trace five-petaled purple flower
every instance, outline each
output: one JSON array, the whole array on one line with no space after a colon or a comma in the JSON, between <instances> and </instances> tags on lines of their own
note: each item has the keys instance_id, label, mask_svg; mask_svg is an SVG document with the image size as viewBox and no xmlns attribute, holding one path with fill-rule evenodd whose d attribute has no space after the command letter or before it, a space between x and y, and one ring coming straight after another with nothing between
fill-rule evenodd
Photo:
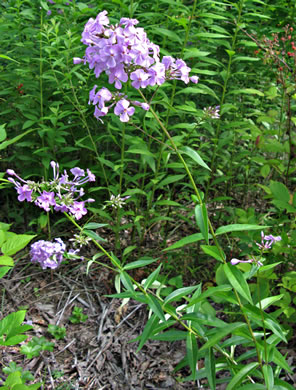
<instances>
[{"instance_id":1,"label":"five-petaled purple flower","mask_svg":"<svg viewBox=\"0 0 296 390\"><path fill-rule=\"evenodd\" d=\"M130 102L129 101L125 99L121 99L116 105L114 111L115 114L119 116L121 121L123 122L127 122L129 121L129 117L133 115L135 110L135 108L133 107L128 107L130 106Z\"/></svg>"}]
</instances>

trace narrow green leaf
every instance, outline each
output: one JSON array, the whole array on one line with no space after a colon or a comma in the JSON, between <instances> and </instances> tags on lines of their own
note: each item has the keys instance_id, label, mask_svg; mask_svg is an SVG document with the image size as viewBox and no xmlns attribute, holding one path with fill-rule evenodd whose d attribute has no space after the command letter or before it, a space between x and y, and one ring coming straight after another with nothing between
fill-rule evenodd
<instances>
[{"instance_id":1,"label":"narrow green leaf","mask_svg":"<svg viewBox=\"0 0 296 390\"><path fill-rule=\"evenodd\" d=\"M243 231L262 230L270 227L268 226L263 226L248 224L230 224L232 225L228 225L220 227L216 230L215 234L218 235L219 235L231 232L239 231Z\"/></svg>"},{"instance_id":2,"label":"narrow green leaf","mask_svg":"<svg viewBox=\"0 0 296 390\"><path fill-rule=\"evenodd\" d=\"M245 377L249 375L259 364L258 362L252 362L243 367L232 379L229 383L226 389L226 390L230 390L237 389L239 384L243 381Z\"/></svg>"},{"instance_id":3,"label":"narrow green leaf","mask_svg":"<svg viewBox=\"0 0 296 390\"><path fill-rule=\"evenodd\" d=\"M215 296L215 294L217 294L221 292L226 292L232 290L231 286L229 285L222 285L215 287L211 287L209 288L204 292L200 295L196 297L191 298L191 299L187 307L189 307L201 301L203 301L208 297Z\"/></svg>"},{"instance_id":4,"label":"narrow green leaf","mask_svg":"<svg viewBox=\"0 0 296 390\"><path fill-rule=\"evenodd\" d=\"M124 270L129 270L137 268L144 267L158 260L159 259L148 258L150 259L140 259L136 261L132 262L128 264L123 267Z\"/></svg>"},{"instance_id":5,"label":"narrow green leaf","mask_svg":"<svg viewBox=\"0 0 296 390\"><path fill-rule=\"evenodd\" d=\"M208 218L206 206L204 203L195 206L195 214L196 222L207 244L209 244L208 219Z\"/></svg>"},{"instance_id":6,"label":"narrow green leaf","mask_svg":"<svg viewBox=\"0 0 296 390\"><path fill-rule=\"evenodd\" d=\"M186 345L187 357L192 374L193 380L195 380L196 376L197 355L197 343L195 335L190 332L188 332L186 340Z\"/></svg>"},{"instance_id":7,"label":"narrow green leaf","mask_svg":"<svg viewBox=\"0 0 296 390\"><path fill-rule=\"evenodd\" d=\"M216 375L215 362L215 358L213 350L213 348L210 348L206 350L205 359L205 368L208 381L209 385L212 390L216 390Z\"/></svg>"},{"instance_id":8,"label":"narrow green leaf","mask_svg":"<svg viewBox=\"0 0 296 390\"><path fill-rule=\"evenodd\" d=\"M19 64L19 62L5 55L0 54L0 58L3 58L4 59L13 61Z\"/></svg>"},{"instance_id":9,"label":"narrow green leaf","mask_svg":"<svg viewBox=\"0 0 296 390\"><path fill-rule=\"evenodd\" d=\"M4 141L6 139L7 135L5 128L5 125L7 124L2 124L4 125L0 125L0 142Z\"/></svg>"},{"instance_id":10,"label":"narrow green leaf","mask_svg":"<svg viewBox=\"0 0 296 390\"><path fill-rule=\"evenodd\" d=\"M141 334L140 338L140 342L136 352L138 353L142 348L149 337L153 332L159 321L159 318L155 315L157 314L153 314L149 319L146 324L142 334Z\"/></svg>"},{"instance_id":11,"label":"narrow green leaf","mask_svg":"<svg viewBox=\"0 0 296 390\"><path fill-rule=\"evenodd\" d=\"M201 347L200 351L202 351L212 347L229 334L240 328L245 327L246 327L246 323L236 322L238 323L228 324L223 328L219 328L215 329L216 332L211 334L211 336L209 340Z\"/></svg>"},{"instance_id":12,"label":"narrow green leaf","mask_svg":"<svg viewBox=\"0 0 296 390\"><path fill-rule=\"evenodd\" d=\"M220 261L223 263L226 258L226 256L224 252L222 252L223 254L223 259L222 257L220 253L220 252L217 247L208 245L201 245L201 248L204 252L205 253L219 261Z\"/></svg>"},{"instance_id":13,"label":"narrow green leaf","mask_svg":"<svg viewBox=\"0 0 296 390\"><path fill-rule=\"evenodd\" d=\"M151 295L148 295L147 298L148 304L151 309L159 318L160 319L165 322L166 320L161 306L157 298Z\"/></svg>"},{"instance_id":14,"label":"narrow green leaf","mask_svg":"<svg viewBox=\"0 0 296 390\"><path fill-rule=\"evenodd\" d=\"M185 154L189 156L192 159L199 165L209 170L211 170L208 166L203 160L197 152L191 148L187 146L184 146L179 149L180 152Z\"/></svg>"},{"instance_id":15,"label":"narrow green leaf","mask_svg":"<svg viewBox=\"0 0 296 390\"><path fill-rule=\"evenodd\" d=\"M144 283L144 289L147 290L154 282L157 278L161 269L162 265L163 264L160 264L157 269L150 274Z\"/></svg>"},{"instance_id":16,"label":"narrow green leaf","mask_svg":"<svg viewBox=\"0 0 296 390\"><path fill-rule=\"evenodd\" d=\"M181 248L186 245L194 243L203 239L203 235L201 233L197 233L192 235L191 235L181 239L167 248L166 248L162 251L168 251ZM210 236L209 234L209 238L212 238L211 234Z\"/></svg>"},{"instance_id":17,"label":"narrow green leaf","mask_svg":"<svg viewBox=\"0 0 296 390\"><path fill-rule=\"evenodd\" d=\"M133 285L129 276L126 272L122 271L120 273L120 278L123 284L128 291L135 292Z\"/></svg>"},{"instance_id":18,"label":"narrow green leaf","mask_svg":"<svg viewBox=\"0 0 296 390\"><path fill-rule=\"evenodd\" d=\"M176 301L181 298L184 297L189 294L193 291L199 287L197 286L188 286L190 287L185 287L178 289L174 291L166 297L163 303L163 306L171 302Z\"/></svg>"},{"instance_id":19,"label":"narrow green leaf","mask_svg":"<svg viewBox=\"0 0 296 390\"><path fill-rule=\"evenodd\" d=\"M108 224L106 224L98 223L90 222L85 225L84 225L83 229L87 229L91 230L98 229L102 227L108 226Z\"/></svg>"},{"instance_id":20,"label":"narrow green leaf","mask_svg":"<svg viewBox=\"0 0 296 390\"><path fill-rule=\"evenodd\" d=\"M272 367L270 365L266 365L266 363L263 367L263 371L265 383L267 388L267 390L273 390L274 384L274 377Z\"/></svg>"},{"instance_id":21,"label":"narrow green leaf","mask_svg":"<svg viewBox=\"0 0 296 390\"><path fill-rule=\"evenodd\" d=\"M173 329L171 329L171 330L151 336L150 338L154 340L167 341L173 342L174 341L185 340L187 336L187 332L179 330Z\"/></svg>"},{"instance_id":22,"label":"narrow green leaf","mask_svg":"<svg viewBox=\"0 0 296 390\"><path fill-rule=\"evenodd\" d=\"M91 230L83 230L83 233L89 237L95 240L95 241L99 241L106 242L106 240L98 235L97 233Z\"/></svg>"},{"instance_id":23,"label":"narrow green leaf","mask_svg":"<svg viewBox=\"0 0 296 390\"><path fill-rule=\"evenodd\" d=\"M235 266L234 266L229 263L223 265L223 269L228 280L235 290L244 298L250 303L252 304L253 303L249 288L249 286L240 270Z\"/></svg>"}]
</instances>

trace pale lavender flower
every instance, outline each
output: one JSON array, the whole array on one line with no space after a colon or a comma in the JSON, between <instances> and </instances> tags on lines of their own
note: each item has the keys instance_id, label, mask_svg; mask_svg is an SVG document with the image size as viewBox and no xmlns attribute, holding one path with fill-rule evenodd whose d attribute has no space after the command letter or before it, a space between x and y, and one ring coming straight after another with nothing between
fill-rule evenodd
<instances>
[{"instance_id":1,"label":"pale lavender flower","mask_svg":"<svg viewBox=\"0 0 296 390\"><path fill-rule=\"evenodd\" d=\"M78 57L74 57L73 60L73 62L76 66L76 64L80 64L80 63L84 62L84 60Z\"/></svg>"},{"instance_id":2,"label":"pale lavender flower","mask_svg":"<svg viewBox=\"0 0 296 390\"><path fill-rule=\"evenodd\" d=\"M73 204L69 206L69 210L72 215L78 220L82 218L83 216L87 214L87 210L85 207L85 202L83 201L79 202L75 201L74 202Z\"/></svg>"},{"instance_id":3,"label":"pale lavender flower","mask_svg":"<svg viewBox=\"0 0 296 390\"><path fill-rule=\"evenodd\" d=\"M35 204L41 208L48 212L50 211L50 206L55 206L56 204L55 197L55 193L53 192L42 191L44 192L36 199Z\"/></svg>"},{"instance_id":4,"label":"pale lavender flower","mask_svg":"<svg viewBox=\"0 0 296 390\"><path fill-rule=\"evenodd\" d=\"M56 238L55 242L40 240L31 245L30 255L32 263L40 263L41 267L44 269L48 268L53 269L57 268L63 260L63 256L66 249L66 246L60 238Z\"/></svg>"},{"instance_id":5,"label":"pale lavender flower","mask_svg":"<svg viewBox=\"0 0 296 390\"><path fill-rule=\"evenodd\" d=\"M133 79L132 86L137 89L141 88L145 88L147 85L147 83L146 82L148 78L148 74L142 69L137 69L137 70L131 73L130 78L132 81Z\"/></svg>"},{"instance_id":6,"label":"pale lavender flower","mask_svg":"<svg viewBox=\"0 0 296 390\"><path fill-rule=\"evenodd\" d=\"M129 117L133 115L135 110L135 108L133 107L128 107L130 106L130 102L125 99L121 99L116 105L114 109L114 113L120 117L120 121L123 122L127 122L129 121Z\"/></svg>"},{"instance_id":7,"label":"pale lavender flower","mask_svg":"<svg viewBox=\"0 0 296 390\"><path fill-rule=\"evenodd\" d=\"M189 80L195 84L197 84L199 80L199 77L197 76L192 76L188 78L191 79Z\"/></svg>"},{"instance_id":8,"label":"pale lavender flower","mask_svg":"<svg viewBox=\"0 0 296 390\"><path fill-rule=\"evenodd\" d=\"M22 186L19 186L17 189L17 190L18 195L19 193L18 200L22 202L22 201L27 200L25 201L31 202L32 200L32 194L33 190L29 188L30 187L26 184Z\"/></svg>"},{"instance_id":9,"label":"pale lavender flower","mask_svg":"<svg viewBox=\"0 0 296 390\"><path fill-rule=\"evenodd\" d=\"M80 167L77 167L70 169L70 171L74 176L74 181L77 178L81 177L85 175L85 171L84 170L79 168Z\"/></svg>"}]
</instances>

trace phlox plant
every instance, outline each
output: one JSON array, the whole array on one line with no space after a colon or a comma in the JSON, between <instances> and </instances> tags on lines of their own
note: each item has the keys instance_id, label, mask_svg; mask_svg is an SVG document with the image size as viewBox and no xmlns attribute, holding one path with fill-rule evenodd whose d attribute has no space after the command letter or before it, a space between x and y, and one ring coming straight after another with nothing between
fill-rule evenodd
<instances>
[{"instance_id":1,"label":"phlox plant","mask_svg":"<svg viewBox=\"0 0 296 390\"><path fill-rule=\"evenodd\" d=\"M95 19L91 19L85 24L81 42L87 46L84 58L74 57L74 64L84 63L89 65L98 80L104 73L108 78L108 88L104 85L92 87L89 96L89 104L94 106L94 116L99 122L107 120L111 108L122 124L131 124L138 108L154 122L154 126L163 134L162 143L167 142L171 152L176 156L183 171L182 179L188 176L187 192L191 191L196 226L199 230L194 239L203 242L201 249L209 258L217 261L216 286L204 288L201 283L175 289L164 297L160 291L166 287L160 280L162 263L143 280L138 282L129 274L130 270L153 264L157 259L145 257L126 263L113 253L106 250L103 241L95 230L100 229L100 224L89 222L80 226L78 222L87 214L88 201L78 201L84 193L79 186L96 180L90 170L86 173L77 167L70 169L74 178L70 179L65 171L61 177L58 172L59 163L51 162L54 173L54 180L44 180L38 183L22 179L10 168L7 173L17 192L19 201L28 201L48 212L62 212L78 228L81 246L90 240L100 251L90 259L86 258L88 271L94 262L117 273L116 282L117 293L110 296L124 300L131 299L147 304L149 311L148 319L142 334L137 339L139 352L149 338L168 341L185 340L186 354L175 369L189 367L191 374L185 379L195 382L207 377L208 387L214 390L219 383L227 382L227 389L273 389L292 388L285 380L285 372L291 373L291 369L280 351L281 343L287 343L287 333L270 311L273 304L281 299L282 295L272 296L265 295L261 284L265 274L274 269L279 263L268 261L273 248L280 244L281 237L264 233L268 227L255 224L228 224L215 229L209 217L206 201L207 197L199 190L191 169L183 156L187 156L205 170L212 171L214 158L210 168L197 152L188 146L179 148L175 138L171 136L166 123L160 117L153 101L166 82L198 83L198 76L189 76L190 69L183 60L167 56L159 57L160 48L151 42L143 28L135 27L139 20L123 17L116 25L111 25L106 11L101 11ZM261 231L261 241L255 245L254 253L249 253L246 259L227 258L218 237L232 232ZM56 269L67 254L65 242L58 238L53 241L38 241L31 246L30 254L32 262L39 262L42 268ZM230 317L220 319L214 308L214 304L232 308L236 316L233 322ZM128 198L113 194L107 204L118 210L125 207L124 202ZM220 106L205 107L204 114L214 120L220 120ZM142 90L153 90L152 98L147 98ZM200 370L197 363L204 360L204 367ZM136 92L140 100L132 98Z\"/></svg>"}]
</instances>

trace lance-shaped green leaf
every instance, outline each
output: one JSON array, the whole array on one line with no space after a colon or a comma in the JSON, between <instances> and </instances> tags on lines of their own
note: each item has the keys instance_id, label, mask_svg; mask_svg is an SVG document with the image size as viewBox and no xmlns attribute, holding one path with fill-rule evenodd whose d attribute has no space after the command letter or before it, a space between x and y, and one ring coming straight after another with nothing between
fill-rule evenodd
<instances>
[{"instance_id":1,"label":"lance-shaped green leaf","mask_svg":"<svg viewBox=\"0 0 296 390\"><path fill-rule=\"evenodd\" d=\"M162 265L163 264L160 264L157 269L152 272L145 281L143 286L146 291L154 282L157 278L161 269Z\"/></svg>"},{"instance_id":2,"label":"lance-shaped green leaf","mask_svg":"<svg viewBox=\"0 0 296 390\"><path fill-rule=\"evenodd\" d=\"M274 384L274 377L272 367L269 365L264 365L263 367L263 371L265 383L267 388L267 390L273 390Z\"/></svg>"},{"instance_id":3,"label":"lance-shaped green leaf","mask_svg":"<svg viewBox=\"0 0 296 390\"><path fill-rule=\"evenodd\" d=\"M235 266L234 266L229 263L223 265L223 269L228 280L235 290L244 298L250 303L252 304L253 303L248 284L240 270Z\"/></svg>"},{"instance_id":4,"label":"lance-shaped green leaf","mask_svg":"<svg viewBox=\"0 0 296 390\"><path fill-rule=\"evenodd\" d=\"M141 350L145 343L153 332L159 321L158 315L157 317L156 314L153 314L149 319L146 324L142 334L140 336L140 341L139 345L137 349L137 353Z\"/></svg>"},{"instance_id":5,"label":"lance-shaped green leaf","mask_svg":"<svg viewBox=\"0 0 296 390\"><path fill-rule=\"evenodd\" d=\"M197 355L197 343L196 338L194 334L190 332L188 332L186 340L186 345L187 357L188 361L192 374L193 380L195 380L196 376Z\"/></svg>"},{"instance_id":6,"label":"lance-shaped green leaf","mask_svg":"<svg viewBox=\"0 0 296 390\"><path fill-rule=\"evenodd\" d=\"M158 299L151 295L149 295L145 298L147 298L147 302L152 311L156 314L159 318L160 319L165 322L166 320L164 314L164 313L160 304L158 300Z\"/></svg>"},{"instance_id":7,"label":"lance-shaped green leaf","mask_svg":"<svg viewBox=\"0 0 296 390\"><path fill-rule=\"evenodd\" d=\"M188 286L190 287L185 287L178 289L174 291L166 297L163 303L163 307L164 306L169 303L177 300L186 296L196 289L199 286Z\"/></svg>"},{"instance_id":8,"label":"lance-shaped green leaf","mask_svg":"<svg viewBox=\"0 0 296 390\"><path fill-rule=\"evenodd\" d=\"M131 280L129 276L125 271L121 271L120 274L120 278L125 288L129 291L133 292L135 291Z\"/></svg>"},{"instance_id":9,"label":"lance-shaped green leaf","mask_svg":"<svg viewBox=\"0 0 296 390\"><path fill-rule=\"evenodd\" d=\"M216 377L215 360L215 356L213 350L213 348L210 348L206 350L205 359L205 368L208 381L209 385L212 390L216 390Z\"/></svg>"},{"instance_id":10,"label":"lance-shaped green leaf","mask_svg":"<svg viewBox=\"0 0 296 390\"><path fill-rule=\"evenodd\" d=\"M164 249L163 252L181 248L189 244L190 244L194 243L203 239L203 235L200 233L195 233L195 234L185 237L173 244L169 247ZM212 238L211 234L210 236L209 234L209 238Z\"/></svg>"},{"instance_id":11,"label":"lance-shaped green leaf","mask_svg":"<svg viewBox=\"0 0 296 390\"><path fill-rule=\"evenodd\" d=\"M215 333L214 334L212 329L212 331L210 339L201 347L200 351L202 351L208 348L212 347L216 344L223 338L225 337L229 334L240 328L244 327L247 325L244 323L239 322L232 324L227 324L223 329L222 327L215 329Z\"/></svg>"},{"instance_id":12,"label":"lance-shaped green leaf","mask_svg":"<svg viewBox=\"0 0 296 390\"><path fill-rule=\"evenodd\" d=\"M187 332L179 330L173 329L171 329L171 330L151 336L151 339L156 340L164 341L168 341L172 342L174 341L185 340L187 336Z\"/></svg>"},{"instance_id":13,"label":"lance-shaped green leaf","mask_svg":"<svg viewBox=\"0 0 296 390\"><path fill-rule=\"evenodd\" d=\"M230 382L227 387L226 390L230 390L237 389L239 385L244 379L247 376L260 364L257 362L253 362L251 363L250 363L245 366L237 373L235 375Z\"/></svg>"},{"instance_id":14,"label":"lance-shaped green leaf","mask_svg":"<svg viewBox=\"0 0 296 390\"><path fill-rule=\"evenodd\" d=\"M243 231L262 230L270 227L268 226L261 226L249 224L230 224L232 225L228 225L220 227L216 230L215 234L216 236L219 235L231 232L239 231Z\"/></svg>"},{"instance_id":15,"label":"lance-shaped green leaf","mask_svg":"<svg viewBox=\"0 0 296 390\"><path fill-rule=\"evenodd\" d=\"M219 250L216 246L205 245L201 245L201 248L204 252L205 253L219 261L223 263L226 258L226 257L225 253L221 250L223 257L222 256Z\"/></svg>"},{"instance_id":16,"label":"lance-shaped green leaf","mask_svg":"<svg viewBox=\"0 0 296 390\"><path fill-rule=\"evenodd\" d=\"M204 203L195 206L195 216L197 224L207 244L209 244L209 235L208 228L209 230L208 223L208 218L206 206Z\"/></svg>"},{"instance_id":17,"label":"lance-shaped green leaf","mask_svg":"<svg viewBox=\"0 0 296 390\"><path fill-rule=\"evenodd\" d=\"M199 165L209 170L211 170L208 166L203 160L197 152L191 148L187 146L184 146L179 149L180 152L185 154L192 158L198 165Z\"/></svg>"},{"instance_id":18,"label":"lance-shaped green leaf","mask_svg":"<svg viewBox=\"0 0 296 390\"><path fill-rule=\"evenodd\" d=\"M207 297L212 296L221 292L226 292L231 290L232 289L230 285L222 285L215 287L211 287L209 288L204 292L198 296L197 297L193 297L191 298L189 304L188 302L187 308L201 301L204 301Z\"/></svg>"},{"instance_id":19,"label":"lance-shaped green leaf","mask_svg":"<svg viewBox=\"0 0 296 390\"><path fill-rule=\"evenodd\" d=\"M123 267L124 270L129 270L137 268L146 266L156 261L157 261L157 259L149 258L143 259L145 258L132 262L128 264Z\"/></svg>"}]
</instances>

